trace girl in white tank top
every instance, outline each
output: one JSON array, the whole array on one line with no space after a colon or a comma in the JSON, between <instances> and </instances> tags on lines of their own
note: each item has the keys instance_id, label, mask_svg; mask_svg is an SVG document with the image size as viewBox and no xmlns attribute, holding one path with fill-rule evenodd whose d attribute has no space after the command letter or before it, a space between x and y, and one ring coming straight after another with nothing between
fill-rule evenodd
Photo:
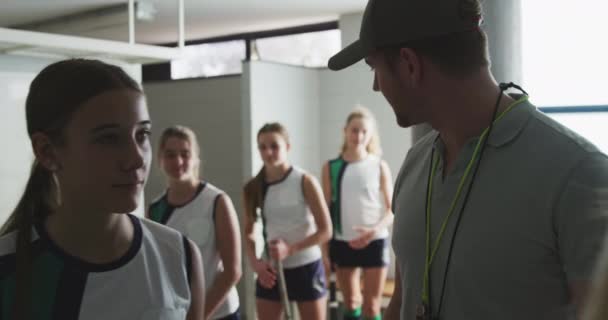
<instances>
[{"instance_id":1,"label":"girl in white tank top","mask_svg":"<svg viewBox=\"0 0 608 320\"><path fill-rule=\"evenodd\" d=\"M315 178L298 168L292 167L287 160L287 153L290 147L287 133L284 127L277 123L268 123L260 129L257 136L258 148L264 165L256 177L250 180L244 187L245 226L246 250L250 263L257 274L256 301L258 318L266 320L279 320L284 310L279 298L278 285L279 278L273 262L279 260L283 263L288 300L296 301L302 319L323 320L326 312L325 283L320 245L328 241L331 236L331 225L328 210L323 199L322 190ZM263 223L264 243L258 244L265 247L266 255L259 259L256 254L256 238L253 226L259 217Z\"/></svg>"},{"instance_id":2,"label":"girl in white tank top","mask_svg":"<svg viewBox=\"0 0 608 320\"><path fill-rule=\"evenodd\" d=\"M237 216L230 198L221 190L209 183L200 181L199 176L200 148L195 135L191 129L181 126L175 126L166 129L161 135L158 154L161 169L167 178L169 186L166 192L149 206L148 217L157 222L178 230L197 245L201 252L203 260L207 301L205 307L205 319L216 320L232 320L239 319L239 299L235 286L241 275L241 258L240 233Z\"/></svg>"},{"instance_id":3,"label":"girl in white tank top","mask_svg":"<svg viewBox=\"0 0 608 320\"><path fill-rule=\"evenodd\" d=\"M324 248L324 256L327 269L335 267L338 283L343 295L345 308L345 319L379 319L381 296L387 273L388 255L387 239L389 234L388 228L394 219L391 211L392 179L388 166L380 157L381 153L378 134L373 116L367 109L361 108L354 111L348 116L344 130L344 141L340 156L325 164L322 171L323 188L326 201L330 205L334 237L328 247ZM358 271L363 268L363 277L365 292L362 298Z\"/></svg>"}]
</instances>

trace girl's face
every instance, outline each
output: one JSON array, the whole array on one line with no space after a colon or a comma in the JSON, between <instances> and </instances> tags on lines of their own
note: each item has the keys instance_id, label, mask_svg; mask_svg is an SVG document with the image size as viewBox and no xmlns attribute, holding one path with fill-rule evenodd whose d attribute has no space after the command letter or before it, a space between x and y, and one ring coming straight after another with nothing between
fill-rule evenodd
<instances>
[{"instance_id":1,"label":"girl's face","mask_svg":"<svg viewBox=\"0 0 608 320\"><path fill-rule=\"evenodd\" d=\"M287 155L290 145L286 141L284 137L279 133L273 132L269 132L260 134L258 138L258 149L265 166L275 167L284 164L287 160Z\"/></svg>"},{"instance_id":2,"label":"girl's face","mask_svg":"<svg viewBox=\"0 0 608 320\"><path fill-rule=\"evenodd\" d=\"M59 181L63 204L102 212L117 213L126 213L134 211L137 207L148 175L151 156L150 136L151 124L145 99L141 93L132 90L121 89L104 92L90 99L74 112L64 131L64 140L61 145L52 147L55 161L58 167L56 174Z\"/></svg>"},{"instance_id":3,"label":"girl's face","mask_svg":"<svg viewBox=\"0 0 608 320\"><path fill-rule=\"evenodd\" d=\"M345 134L346 143L348 148L353 148L366 147L370 142L372 135L372 124L370 120L362 117L352 118L344 130Z\"/></svg>"},{"instance_id":4,"label":"girl's face","mask_svg":"<svg viewBox=\"0 0 608 320\"><path fill-rule=\"evenodd\" d=\"M194 173L194 169L198 162L193 154L190 142L188 140L177 137L169 137L165 142L163 149L160 156L160 161L162 169L169 179L179 181L185 181L193 178Z\"/></svg>"}]
</instances>

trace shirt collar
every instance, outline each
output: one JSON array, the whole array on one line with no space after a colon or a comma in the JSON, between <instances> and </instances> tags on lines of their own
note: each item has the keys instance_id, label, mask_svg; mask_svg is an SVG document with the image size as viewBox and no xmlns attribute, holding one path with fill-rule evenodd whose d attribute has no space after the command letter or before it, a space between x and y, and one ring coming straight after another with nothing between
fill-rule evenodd
<instances>
[{"instance_id":1,"label":"shirt collar","mask_svg":"<svg viewBox=\"0 0 608 320\"><path fill-rule=\"evenodd\" d=\"M515 105L500 119L494 124L488 141L488 145L497 148L504 146L516 138L523 129L534 111L538 111L536 107L530 103L527 98L524 100L519 102ZM445 148L440 138L438 132L433 145L437 148L440 153L443 153ZM517 101L525 97L523 94L509 94L510 97ZM468 140L467 144L471 144L473 147L480 137L476 136Z\"/></svg>"},{"instance_id":2,"label":"shirt collar","mask_svg":"<svg viewBox=\"0 0 608 320\"><path fill-rule=\"evenodd\" d=\"M526 99L514 105L510 111L494 124L488 140L488 144L494 147L498 148L510 142L518 136L525 126L531 116L537 109ZM523 95L519 94L513 94L509 95L515 100L519 100L523 98Z\"/></svg>"}]
</instances>

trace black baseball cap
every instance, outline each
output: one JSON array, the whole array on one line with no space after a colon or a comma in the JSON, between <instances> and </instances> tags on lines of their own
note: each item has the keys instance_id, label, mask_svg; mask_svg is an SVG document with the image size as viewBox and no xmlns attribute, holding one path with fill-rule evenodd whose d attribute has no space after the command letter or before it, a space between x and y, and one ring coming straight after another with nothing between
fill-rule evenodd
<instances>
[{"instance_id":1,"label":"black baseball cap","mask_svg":"<svg viewBox=\"0 0 608 320\"><path fill-rule=\"evenodd\" d=\"M328 64L329 69L338 71L352 65L368 56L373 50L380 47L403 44L410 41L471 30L478 27L480 22L480 17L464 17L463 12L464 6L471 3L471 0L369 0L363 15L359 39L346 47L331 58Z\"/></svg>"}]
</instances>

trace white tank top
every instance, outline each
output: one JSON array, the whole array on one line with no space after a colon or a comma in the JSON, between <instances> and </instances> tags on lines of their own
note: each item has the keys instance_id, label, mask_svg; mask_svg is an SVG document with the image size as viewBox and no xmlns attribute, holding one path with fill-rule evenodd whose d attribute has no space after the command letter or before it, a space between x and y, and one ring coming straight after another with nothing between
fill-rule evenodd
<instances>
[{"instance_id":1,"label":"white tank top","mask_svg":"<svg viewBox=\"0 0 608 320\"><path fill-rule=\"evenodd\" d=\"M292 167L282 180L266 185L265 197L262 212L265 218L265 228L268 240L281 238L289 244L298 242L316 232L317 228L313 217L304 197L303 188L303 176L305 172L298 168ZM284 268L293 268L305 265L321 258L321 251L319 245L314 245L298 252L286 258L283 262Z\"/></svg>"},{"instance_id":2,"label":"white tank top","mask_svg":"<svg viewBox=\"0 0 608 320\"><path fill-rule=\"evenodd\" d=\"M193 199L188 203L182 206L178 207L171 206L167 201L166 194L150 205L150 218L156 220L157 217L162 216L161 221L158 221L180 232L197 244L201 252L204 267L205 285L207 291L211 288L219 272L223 271L223 264L216 245L215 214L218 199L224 192L216 187L206 182L201 184L197 193ZM210 319L218 319L227 316L237 311L239 307L239 297L234 285L229 291L224 301L216 310ZM164 211L161 215L157 214L159 210Z\"/></svg>"},{"instance_id":3,"label":"white tank top","mask_svg":"<svg viewBox=\"0 0 608 320\"><path fill-rule=\"evenodd\" d=\"M383 217L386 211L380 186L381 178L381 159L375 155L369 154L366 158L359 161L351 162L347 162L340 182L341 186L340 202L341 206L341 221L342 225L341 232L336 232L334 236L337 240L349 241L359 237L359 233L352 229L356 226L366 226L370 227L376 225ZM375 239L387 238L389 234L388 228L384 228L377 233Z\"/></svg>"},{"instance_id":4,"label":"white tank top","mask_svg":"<svg viewBox=\"0 0 608 320\"><path fill-rule=\"evenodd\" d=\"M69 255L51 241L41 224L33 229L32 249L33 259L33 296L30 301L30 310L35 311L34 319L91 320L123 319L152 320L184 320L189 309L191 298L189 280L190 250L184 237L178 232L148 220L129 215L134 227L134 238L131 246L125 255L112 263L102 264L91 264ZM0 237L0 290L3 302L12 301L14 292L16 231Z\"/></svg>"}]
</instances>

